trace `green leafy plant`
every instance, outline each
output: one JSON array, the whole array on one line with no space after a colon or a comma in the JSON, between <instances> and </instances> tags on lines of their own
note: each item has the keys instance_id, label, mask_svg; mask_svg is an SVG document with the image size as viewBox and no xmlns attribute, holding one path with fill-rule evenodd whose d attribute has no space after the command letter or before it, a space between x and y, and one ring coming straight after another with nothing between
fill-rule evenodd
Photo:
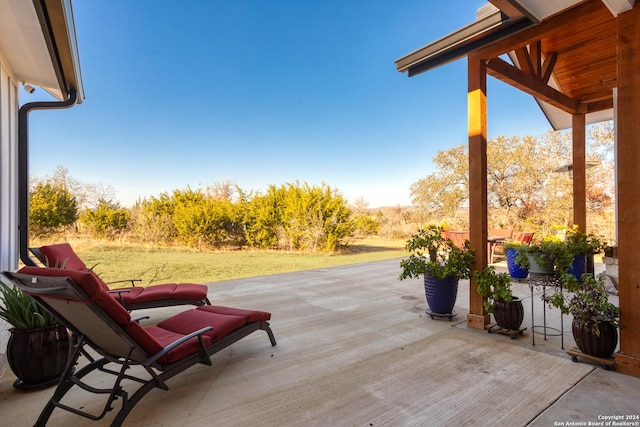
<instances>
[{"instance_id":1,"label":"green leafy plant","mask_svg":"<svg viewBox=\"0 0 640 427\"><path fill-rule=\"evenodd\" d=\"M566 229L565 242L568 247L570 252L575 256L580 254L591 255L602 252L605 249L606 245L603 241L593 234L588 234L581 232L575 227Z\"/></svg>"},{"instance_id":2,"label":"green leafy plant","mask_svg":"<svg viewBox=\"0 0 640 427\"><path fill-rule=\"evenodd\" d=\"M6 321L18 330L25 330L42 328L58 324L58 320L50 313L18 288L10 287L0 283L0 317Z\"/></svg>"},{"instance_id":3,"label":"green leafy plant","mask_svg":"<svg viewBox=\"0 0 640 427\"><path fill-rule=\"evenodd\" d=\"M511 276L507 273L496 273L494 266L488 266L481 272L476 270L473 274L473 279L477 286L477 292L486 298L484 302L485 309L488 313L492 313L494 310L494 303L498 301L510 302L514 300L511 291Z\"/></svg>"},{"instance_id":4,"label":"green leafy plant","mask_svg":"<svg viewBox=\"0 0 640 427\"><path fill-rule=\"evenodd\" d=\"M609 301L605 288L603 275L596 278L592 275L587 273L583 274L581 282L577 281L571 274L564 272L563 277L567 286L565 290L571 294L564 293L560 291L545 296L544 301L553 307L559 308L563 314L571 314L574 319L590 326L592 332L598 336L600 335L599 325L602 323L609 323L618 328L623 326L620 323L620 309ZM572 280L568 277L564 276L571 276Z\"/></svg>"},{"instance_id":5,"label":"green leafy plant","mask_svg":"<svg viewBox=\"0 0 640 427\"><path fill-rule=\"evenodd\" d=\"M514 259L514 263L524 268L528 268L529 264L528 259L526 255L526 250L529 246L529 244L524 244L518 241L514 240L508 240L503 243L504 251L513 250L517 253Z\"/></svg>"},{"instance_id":6,"label":"green leafy plant","mask_svg":"<svg viewBox=\"0 0 640 427\"><path fill-rule=\"evenodd\" d=\"M550 263L556 263L556 260L562 260L559 262L563 263L568 259L565 252L565 248L562 242L554 239L545 237L542 241L525 246L524 245L516 249L517 253L515 260L515 263L524 268L531 268L529 257L530 254L540 266Z\"/></svg>"},{"instance_id":7,"label":"green leafy plant","mask_svg":"<svg viewBox=\"0 0 640 427\"><path fill-rule=\"evenodd\" d=\"M506 240L503 244L503 246L505 250L509 249L520 250L528 246L528 244L524 244L519 241L515 240Z\"/></svg>"},{"instance_id":8,"label":"green leafy plant","mask_svg":"<svg viewBox=\"0 0 640 427\"><path fill-rule=\"evenodd\" d=\"M408 240L405 249L411 253L408 259L403 259L400 264L402 271L398 279L403 280L407 278L417 278L425 275L437 279L453 277L460 279L468 279L471 273L470 269L474 261L474 253L469 248L469 244L467 240L462 248L456 246L452 240L444 237L442 226L430 225L426 228L421 229Z\"/></svg>"},{"instance_id":9,"label":"green leafy plant","mask_svg":"<svg viewBox=\"0 0 640 427\"><path fill-rule=\"evenodd\" d=\"M526 268L530 267L527 254L534 254L536 262L543 265L549 260L553 262L555 274L561 277L565 271L570 268L576 256L581 254L588 255L592 255L603 250L604 244L594 235L581 232L575 227L569 227L557 226L558 233L547 235L540 241L527 246L516 248L517 254L515 261L518 265Z\"/></svg>"}]
</instances>

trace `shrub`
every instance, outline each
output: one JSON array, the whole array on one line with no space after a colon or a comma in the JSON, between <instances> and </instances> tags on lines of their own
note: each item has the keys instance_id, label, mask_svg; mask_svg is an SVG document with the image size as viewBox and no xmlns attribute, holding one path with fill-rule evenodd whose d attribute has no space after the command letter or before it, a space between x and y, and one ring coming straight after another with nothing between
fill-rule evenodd
<instances>
[{"instance_id":1,"label":"shrub","mask_svg":"<svg viewBox=\"0 0 640 427\"><path fill-rule=\"evenodd\" d=\"M86 228L91 235L95 237L102 238L112 237L116 234L123 231L127 228L129 213L127 209L123 208L117 203L101 199L95 209L88 209L81 213L79 220Z\"/></svg>"},{"instance_id":2,"label":"shrub","mask_svg":"<svg viewBox=\"0 0 640 427\"><path fill-rule=\"evenodd\" d=\"M30 203L29 210L29 224L31 232L36 236L40 236L54 232L63 227L71 225L77 220L78 209L75 197L61 185L57 185L51 181L44 181L36 184L31 190L29 196Z\"/></svg>"}]
</instances>

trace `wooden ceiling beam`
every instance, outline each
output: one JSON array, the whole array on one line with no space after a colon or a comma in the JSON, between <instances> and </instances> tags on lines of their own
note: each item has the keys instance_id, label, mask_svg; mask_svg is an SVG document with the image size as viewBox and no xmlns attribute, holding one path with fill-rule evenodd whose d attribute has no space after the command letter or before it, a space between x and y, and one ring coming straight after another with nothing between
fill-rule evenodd
<instances>
[{"instance_id":1,"label":"wooden ceiling beam","mask_svg":"<svg viewBox=\"0 0 640 427\"><path fill-rule=\"evenodd\" d=\"M534 67L533 69L533 73L539 80L541 77L542 61L541 42L542 41L538 40L532 43L531 43L529 47L530 51L531 61Z\"/></svg>"},{"instance_id":2,"label":"wooden ceiling beam","mask_svg":"<svg viewBox=\"0 0 640 427\"><path fill-rule=\"evenodd\" d=\"M589 22L589 18L592 18L594 14L604 13L611 16L607 8L602 4L601 0L589 0L558 15L503 39L490 44L473 52L473 54L487 60L498 57L509 52L535 42L551 32L555 29L561 28L570 32L577 32L583 29L584 21Z\"/></svg>"},{"instance_id":3,"label":"wooden ceiling beam","mask_svg":"<svg viewBox=\"0 0 640 427\"><path fill-rule=\"evenodd\" d=\"M586 105L587 113L589 113L601 111L606 110L613 109L613 95L611 98L594 102L592 102L582 105Z\"/></svg>"},{"instance_id":4,"label":"wooden ceiling beam","mask_svg":"<svg viewBox=\"0 0 640 427\"><path fill-rule=\"evenodd\" d=\"M524 72L530 74L534 74L534 67L527 46L522 47L514 50L516 57L518 61L519 68Z\"/></svg>"},{"instance_id":5,"label":"wooden ceiling beam","mask_svg":"<svg viewBox=\"0 0 640 427\"><path fill-rule=\"evenodd\" d=\"M519 68L524 72L532 75L546 84L548 83L553 72L553 70L557 60L557 55L555 52L544 55L542 49L542 43L540 40L532 44L514 50L518 65Z\"/></svg>"},{"instance_id":6,"label":"wooden ceiling beam","mask_svg":"<svg viewBox=\"0 0 640 427\"><path fill-rule=\"evenodd\" d=\"M548 83L552 74L555 65L557 60L557 55L554 51L553 53L549 54L545 57L544 63L542 64L541 77L541 81L546 84Z\"/></svg>"},{"instance_id":7,"label":"wooden ceiling beam","mask_svg":"<svg viewBox=\"0 0 640 427\"><path fill-rule=\"evenodd\" d=\"M581 112L586 112L586 106L581 106L578 101L549 86L533 76L522 71L499 58L494 58L487 62L487 70L488 74L539 99L559 108L564 111L573 114Z\"/></svg>"}]
</instances>

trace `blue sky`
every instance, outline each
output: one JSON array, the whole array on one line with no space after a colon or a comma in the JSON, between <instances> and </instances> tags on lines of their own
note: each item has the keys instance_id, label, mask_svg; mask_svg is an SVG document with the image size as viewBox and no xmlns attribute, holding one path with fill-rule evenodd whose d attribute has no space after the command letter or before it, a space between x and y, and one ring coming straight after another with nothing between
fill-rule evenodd
<instances>
[{"instance_id":1,"label":"blue sky","mask_svg":"<svg viewBox=\"0 0 640 427\"><path fill-rule=\"evenodd\" d=\"M231 180L247 191L263 191L268 186L298 181L318 185L324 182L341 192L351 202L363 197L371 207L410 205L409 185L433 171L432 159L437 152L467 142L466 63L464 59L412 78L396 71L394 60L471 22L483 0L418 1L254 0L213 0L167 1L94 0L73 2L78 43L86 100L80 105L60 111L35 111L30 114L30 168L32 176L50 175L59 164L67 168L72 177L84 183L105 183L116 189L116 200L129 207L135 200L178 189L203 187L218 182ZM490 137L546 133L551 128L532 98L489 77L488 88L488 123ZM21 102L39 99L42 89L30 96L21 91Z\"/></svg>"}]
</instances>

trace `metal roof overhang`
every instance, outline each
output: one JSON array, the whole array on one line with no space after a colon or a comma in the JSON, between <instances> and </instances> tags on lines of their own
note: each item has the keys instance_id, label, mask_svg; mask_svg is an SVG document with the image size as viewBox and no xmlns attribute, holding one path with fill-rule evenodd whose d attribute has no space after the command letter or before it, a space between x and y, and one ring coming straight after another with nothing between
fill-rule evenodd
<instances>
[{"instance_id":1,"label":"metal roof overhang","mask_svg":"<svg viewBox=\"0 0 640 427\"><path fill-rule=\"evenodd\" d=\"M77 102L81 103L84 98L84 92L81 74L71 0L0 0L0 52L10 66L16 80L41 87L60 101L67 99L70 92L75 91L77 95Z\"/></svg>"},{"instance_id":2,"label":"metal roof overhang","mask_svg":"<svg viewBox=\"0 0 640 427\"><path fill-rule=\"evenodd\" d=\"M559 12L558 8L563 9L577 5L582 1L570 0L565 0L559 4L542 7L534 1L524 0L490 0L493 4L501 7L490 14L479 18L472 23L401 58L396 61L396 69L401 72L407 72L409 78L466 56L471 52L533 26ZM555 130L566 129L572 127L572 119L570 114L560 109L534 97L543 112L551 125ZM602 0L614 16L626 10L629 5L633 6L634 0ZM586 123L590 124L613 119L614 112L612 108L586 114ZM557 87L552 80L548 83L552 87Z\"/></svg>"},{"instance_id":3,"label":"metal roof overhang","mask_svg":"<svg viewBox=\"0 0 640 427\"><path fill-rule=\"evenodd\" d=\"M525 17L510 19L497 8L495 11L452 33L440 39L402 57L395 62L397 70L401 72L408 72L408 76L412 77L437 67L464 57L470 52L533 25L532 21Z\"/></svg>"}]
</instances>

